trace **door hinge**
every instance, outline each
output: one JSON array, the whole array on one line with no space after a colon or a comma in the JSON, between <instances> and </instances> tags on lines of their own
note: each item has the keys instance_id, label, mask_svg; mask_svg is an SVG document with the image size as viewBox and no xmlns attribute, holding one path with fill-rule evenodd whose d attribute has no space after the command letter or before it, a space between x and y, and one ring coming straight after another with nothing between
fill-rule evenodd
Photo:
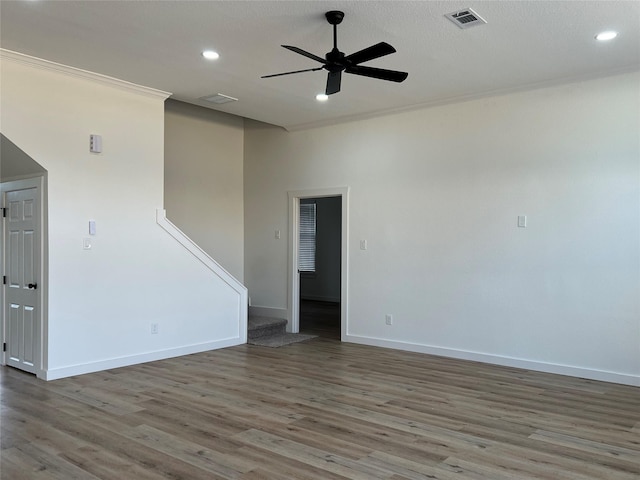
<instances>
[{"instance_id":1,"label":"door hinge","mask_svg":"<svg viewBox=\"0 0 640 480\"><path fill-rule=\"evenodd\" d=\"M4 207L2 209L2 217L5 218L7 213L7 209L8 208Z\"/></svg>"},{"instance_id":2,"label":"door hinge","mask_svg":"<svg viewBox=\"0 0 640 480\"><path fill-rule=\"evenodd\" d=\"M7 281L7 279L6 275L4 276L3 277L3 285L6 285Z\"/></svg>"},{"instance_id":3,"label":"door hinge","mask_svg":"<svg viewBox=\"0 0 640 480\"><path fill-rule=\"evenodd\" d=\"M6 352L7 346L6 342L4 343L3 344L2 351L5 352Z\"/></svg>"}]
</instances>

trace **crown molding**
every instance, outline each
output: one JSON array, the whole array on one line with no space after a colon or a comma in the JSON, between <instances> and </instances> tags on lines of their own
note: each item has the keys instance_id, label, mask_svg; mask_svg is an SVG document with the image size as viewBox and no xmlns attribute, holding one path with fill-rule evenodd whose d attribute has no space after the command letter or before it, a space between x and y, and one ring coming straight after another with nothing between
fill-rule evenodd
<instances>
[{"instance_id":1,"label":"crown molding","mask_svg":"<svg viewBox=\"0 0 640 480\"><path fill-rule=\"evenodd\" d=\"M281 125L287 131L292 132L337 125L351 122L371 119L447 105L507 95L527 92L546 88L550 88L615 76L640 72L637 64L632 64L623 67L590 73L582 75L565 77L520 85L508 88L497 89L439 99L376 111L357 114L302 124Z\"/></svg>"},{"instance_id":2,"label":"crown molding","mask_svg":"<svg viewBox=\"0 0 640 480\"><path fill-rule=\"evenodd\" d=\"M80 78L145 96L164 100L169 97L171 93L156 89L139 85L104 75L53 62L13 51L0 48L0 61L10 61L26 65L43 70L54 71L70 77Z\"/></svg>"}]
</instances>

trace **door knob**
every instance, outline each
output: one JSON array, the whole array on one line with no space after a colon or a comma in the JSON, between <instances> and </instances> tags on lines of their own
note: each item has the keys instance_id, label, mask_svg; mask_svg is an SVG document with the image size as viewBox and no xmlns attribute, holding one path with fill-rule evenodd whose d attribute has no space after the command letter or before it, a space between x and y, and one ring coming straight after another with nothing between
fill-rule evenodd
<instances>
[{"instance_id":1,"label":"door knob","mask_svg":"<svg viewBox=\"0 0 640 480\"><path fill-rule=\"evenodd\" d=\"M30 283L26 286L28 286L28 289L37 289L37 283Z\"/></svg>"}]
</instances>

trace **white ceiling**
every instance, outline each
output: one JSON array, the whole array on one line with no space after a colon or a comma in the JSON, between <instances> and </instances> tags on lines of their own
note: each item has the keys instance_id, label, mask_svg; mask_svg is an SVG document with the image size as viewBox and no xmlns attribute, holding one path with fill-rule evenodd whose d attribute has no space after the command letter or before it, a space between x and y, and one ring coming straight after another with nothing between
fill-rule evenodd
<instances>
[{"instance_id":1,"label":"white ceiling","mask_svg":"<svg viewBox=\"0 0 640 480\"><path fill-rule=\"evenodd\" d=\"M76 1L0 0L0 47L169 92L177 99L202 105L198 98L220 93L240 99L236 102L213 107L218 110L294 129L470 98L640 69L640 1L283 1ZM293 45L322 57L332 48L332 29L323 15L328 10L344 10L346 18L338 28L338 48L348 54L382 41L395 46L397 53L374 60L365 65L410 72L403 84L344 74L341 91L322 104L314 96L324 90L326 79L325 70L261 80L261 75L320 66L314 61L280 47L284 44ZM463 30L444 17L447 13L471 7L489 23ZM611 29L619 32L619 37L608 43L596 42L595 33ZM219 60L205 61L200 51L209 48L220 52Z\"/></svg>"}]
</instances>

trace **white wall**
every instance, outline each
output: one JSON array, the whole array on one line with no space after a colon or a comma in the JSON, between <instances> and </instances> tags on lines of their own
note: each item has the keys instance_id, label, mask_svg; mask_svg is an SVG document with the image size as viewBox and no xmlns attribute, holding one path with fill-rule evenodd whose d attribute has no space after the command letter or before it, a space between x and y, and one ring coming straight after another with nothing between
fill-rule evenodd
<instances>
[{"instance_id":1,"label":"white wall","mask_svg":"<svg viewBox=\"0 0 640 480\"><path fill-rule=\"evenodd\" d=\"M245 280L255 306L287 308L287 241L272 239L274 229L287 230L287 192L348 185L350 189L349 231L350 235L348 340L640 385L640 74L634 73L472 101L292 133L257 122L245 122ZM517 228L517 215L527 215L528 228ZM394 314L394 326L385 326L385 313ZM358 249L360 239L369 240L366 252Z\"/></svg>"},{"instance_id":2,"label":"white wall","mask_svg":"<svg viewBox=\"0 0 640 480\"><path fill-rule=\"evenodd\" d=\"M242 280L244 274L243 189L243 139L244 133L243 118L175 101L167 100L165 108L165 206L168 218L237 279Z\"/></svg>"},{"instance_id":3,"label":"white wall","mask_svg":"<svg viewBox=\"0 0 640 480\"><path fill-rule=\"evenodd\" d=\"M221 279L215 276L156 223L156 209L163 207L164 98L142 88L130 88L87 78L85 74L65 74L53 66L3 54L1 76L1 131L48 171L49 307L45 320L48 351L41 376L49 379L219 347L243 342L242 311L246 311L244 300ZM97 231L91 250L82 250L82 239L87 236L89 218L97 221ZM90 133L102 134L103 154L88 153ZM159 323L159 334L151 335L151 322Z\"/></svg>"}]
</instances>

